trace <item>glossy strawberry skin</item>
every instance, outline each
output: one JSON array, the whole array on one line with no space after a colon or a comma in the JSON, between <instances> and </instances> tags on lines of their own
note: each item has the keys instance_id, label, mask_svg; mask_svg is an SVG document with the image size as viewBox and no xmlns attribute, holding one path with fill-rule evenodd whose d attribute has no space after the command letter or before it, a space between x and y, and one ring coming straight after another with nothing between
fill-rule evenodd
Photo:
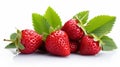
<instances>
[{"instance_id":1,"label":"glossy strawberry skin","mask_svg":"<svg viewBox=\"0 0 120 67\"><path fill-rule=\"evenodd\" d=\"M66 32L67 33L69 38L73 40L79 40L84 34L83 30L76 24L78 24L78 20L74 19L70 19L70 20L66 22L62 28L62 30Z\"/></svg>"},{"instance_id":2,"label":"glossy strawberry skin","mask_svg":"<svg viewBox=\"0 0 120 67\"><path fill-rule=\"evenodd\" d=\"M76 53L78 48L79 43L75 41L70 41L70 47L71 53Z\"/></svg>"},{"instance_id":3,"label":"glossy strawberry skin","mask_svg":"<svg viewBox=\"0 0 120 67\"><path fill-rule=\"evenodd\" d=\"M22 50L20 50L21 53L26 54L30 54L36 51L40 46L42 42L42 36L38 34L34 31L33 30L25 29L26 30L22 30L21 35L22 33L21 38L21 44L26 48Z\"/></svg>"},{"instance_id":4,"label":"glossy strawberry skin","mask_svg":"<svg viewBox=\"0 0 120 67\"><path fill-rule=\"evenodd\" d=\"M81 39L80 43L80 47L79 50L80 54L85 55L94 55L98 53L101 49L100 45L99 47L99 42L98 41L94 41L94 38L90 36L86 35Z\"/></svg>"},{"instance_id":5,"label":"glossy strawberry skin","mask_svg":"<svg viewBox=\"0 0 120 67\"><path fill-rule=\"evenodd\" d=\"M48 52L54 55L63 56L68 56L70 54L70 50L69 41L67 34L63 31L62 30L58 30L53 32L47 37L46 41L46 45L45 45Z\"/></svg>"}]
</instances>

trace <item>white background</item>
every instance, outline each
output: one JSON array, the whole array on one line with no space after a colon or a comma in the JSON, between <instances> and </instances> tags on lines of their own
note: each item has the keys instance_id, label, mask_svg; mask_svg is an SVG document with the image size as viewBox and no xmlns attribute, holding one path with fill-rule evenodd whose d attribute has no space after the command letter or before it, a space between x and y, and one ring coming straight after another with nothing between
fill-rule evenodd
<instances>
[{"instance_id":1,"label":"white background","mask_svg":"<svg viewBox=\"0 0 120 67\"><path fill-rule=\"evenodd\" d=\"M72 66L86 67L90 66L95 67L99 67L104 66L111 67L115 66L120 65L120 48L119 50L120 44L120 28L120 12L119 8L120 4L119 0L0 0L0 67L34 67L65 67L69 66L74 67ZM44 14L44 13L48 6L51 6L59 15L60 16L63 23L70 19L74 15L79 12L84 10L88 10L90 11L90 15L89 18L91 18L95 16L96 15L104 14L116 16L117 18L113 28L109 36L113 38L116 43L116 44L118 47L118 49L113 51L107 52L101 52L95 56L83 56L76 54L71 54L70 56L66 57L60 57L52 56L48 54L39 54L41 53L26 55L16 55L12 54L9 50L4 49L4 47L9 43L3 42L4 37L5 38L9 38L9 35L17 29L14 28L25 29L33 29L32 24L32 19L31 14L34 12L41 13L39 14Z\"/></svg>"}]
</instances>

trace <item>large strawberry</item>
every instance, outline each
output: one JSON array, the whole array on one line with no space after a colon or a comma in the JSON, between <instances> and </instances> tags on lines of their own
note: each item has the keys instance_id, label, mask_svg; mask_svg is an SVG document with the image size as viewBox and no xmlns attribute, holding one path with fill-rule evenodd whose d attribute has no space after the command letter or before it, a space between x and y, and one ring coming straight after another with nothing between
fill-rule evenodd
<instances>
[{"instance_id":1,"label":"large strawberry","mask_svg":"<svg viewBox=\"0 0 120 67\"><path fill-rule=\"evenodd\" d=\"M48 49L48 52L54 55L64 56L68 56L70 53L70 49L69 40L67 35L64 31L60 30L58 30L53 32L47 37L46 42L46 46L45 44L47 51Z\"/></svg>"},{"instance_id":2,"label":"large strawberry","mask_svg":"<svg viewBox=\"0 0 120 67\"><path fill-rule=\"evenodd\" d=\"M13 33L11 36L11 40L9 40L13 42L11 43L7 46L5 47L8 48L13 48L11 47L17 48L17 51L18 49L21 53L28 54L35 52L39 47L41 44L42 40L42 36L38 34L34 31L33 30L25 29L26 30L22 30L21 33L18 29L17 32L18 33Z\"/></svg>"},{"instance_id":3,"label":"large strawberry","mask_svg":"<svg viewBox=\"0 0 120 67\"><path fill-rule=\"evenodd\" d=\"M94 41L94 38L92 36L86 35L84 36L83 37L80 42L80 46L79 50L80 54L85 55L94 55L98 53L101 49L101 48L98 41Z\"/></svg>"},{"instance_id":4,"label":"large strawberry","mask_svg":"<svg viewBox=\"0 0 120 67\"><path fill-rule=\"evenodd\" d=\"M70 19L70 20L66 22L62 28L62 30L63 30L67 33L69 38L73 40L77 40L81 38L84 34L83 30L78 26L78 23L79 21L75 19Z\"/></svg>"}]
</instances>

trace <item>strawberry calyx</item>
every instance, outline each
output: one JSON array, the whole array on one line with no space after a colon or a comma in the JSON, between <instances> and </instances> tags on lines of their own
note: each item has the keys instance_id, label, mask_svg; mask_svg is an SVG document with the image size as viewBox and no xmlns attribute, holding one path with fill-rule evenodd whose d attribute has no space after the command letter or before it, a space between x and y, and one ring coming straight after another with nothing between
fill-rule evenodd
<instances>
[{"instance_id":1,"label":"strawberry calyx","mask_svg":"<svg viewBox=\"0 0 120 67\"><path fill-rule=\"evenodd\" d=\"M16 48L16 51L20 51L17 49L23 50L25 48L21 43L21 31L17 29L17 32L16 33L12 33L10 36L10 40L4 39L4 41L9 41L10 43L4 48L8 49L12 48Z\"/></svg>"},{"instance_id":2,"label":"strawberry calyx","mask_svg":"<svg viewBox=\"0 0 120 67\"><path fill-rule=\"evenodd\" d=\"M57 30L60 30L61 28L59 25L55 28L54 28L51 26L50 26L48 34L47 32L44 32L42 33L43 37L43 41L46 41L47 36L51 34L53 32Z\"/></svg>"}]
</instances>

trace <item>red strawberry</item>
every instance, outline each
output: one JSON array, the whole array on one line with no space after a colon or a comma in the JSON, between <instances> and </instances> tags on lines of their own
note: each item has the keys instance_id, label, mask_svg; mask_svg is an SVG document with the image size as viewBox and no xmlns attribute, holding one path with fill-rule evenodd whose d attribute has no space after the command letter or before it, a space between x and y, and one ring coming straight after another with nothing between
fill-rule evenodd
<instances>
[{"instance_id":1,"label":"red strawberry","mask_svg":"<svg viewBox=\"0 0 120 67\"><path fill-rule=\"evenodd\" d=\"M72 53L73 53L77 52L78 44L76 41L70 41L70 49Z\"/></svg>"},{"instance_id":2,"label":"red strawberry","mask_svg":"<svg viewBox=\"0 0 120 67\"><path fill-rule=\"evenodd\" d=\"M80 46L79 50L80 54L85 55L94 55L98 53L101 49L100 45L99 47L99 42L98 41L94 41L94 38L91 36L86 35L81 39L80 44Z\"/></svg>"},{"instance_id":3,"label":"red strawberry","mask_svg":"<svg viewBox=\"0 0 120 67\"><path fill-rule=\"evenodd\" d=\"M32 53L36 50L38 49L42 42L42 36L36 33L35 31L26 29L27 30L22 30L21 43L24 45L25 49L19 51L22 53Z\"/></svg>"},{"instance_id":4,"label":"red strawberry","mask_svg":"<svg viewBox=\"0 0 120 67\"><path fill-rule=\"evenodd\" d=\"M45 45L48 52L54 55L64 56L68 56L70 54L70 50L69 41L67 34L63 31L62 30L58 30L53 32L47 37L46 41L46 45Z\"/></svg>"},{"instance_id":5,"label":"red strawberry","mask_svg":"<svg viewBox=\"0 0 120 67\"><path fill-rule=\"evenodd\" d=\"M17 48L17 51L18 49L21 53L25 54L29 54L34 52L40 47L42 40L42 36L38 34L34 31L33 30L25 29L26 30L22 30L21 33L18 29L17 32L18 33L14 33L10 36L11 38L10 39L12 40L8 40L12 42L13 43L11 43L7 46L5 47L8 48Z\"/></svg>"},{"instance_id":6,"label":"red strawberry","mask_svg":"<svg viewBox=\"0 0 120 67\"><path fill-rule=\"evenodd\" d=\"M83 30L76 24L78 24L78 20L74 19L70 19L70 20L66 22L62 28L62 30L66 32L67 33L69 38L73 40L77 40L81 38L84 34Z\"/></svg>"}]
</instances>

